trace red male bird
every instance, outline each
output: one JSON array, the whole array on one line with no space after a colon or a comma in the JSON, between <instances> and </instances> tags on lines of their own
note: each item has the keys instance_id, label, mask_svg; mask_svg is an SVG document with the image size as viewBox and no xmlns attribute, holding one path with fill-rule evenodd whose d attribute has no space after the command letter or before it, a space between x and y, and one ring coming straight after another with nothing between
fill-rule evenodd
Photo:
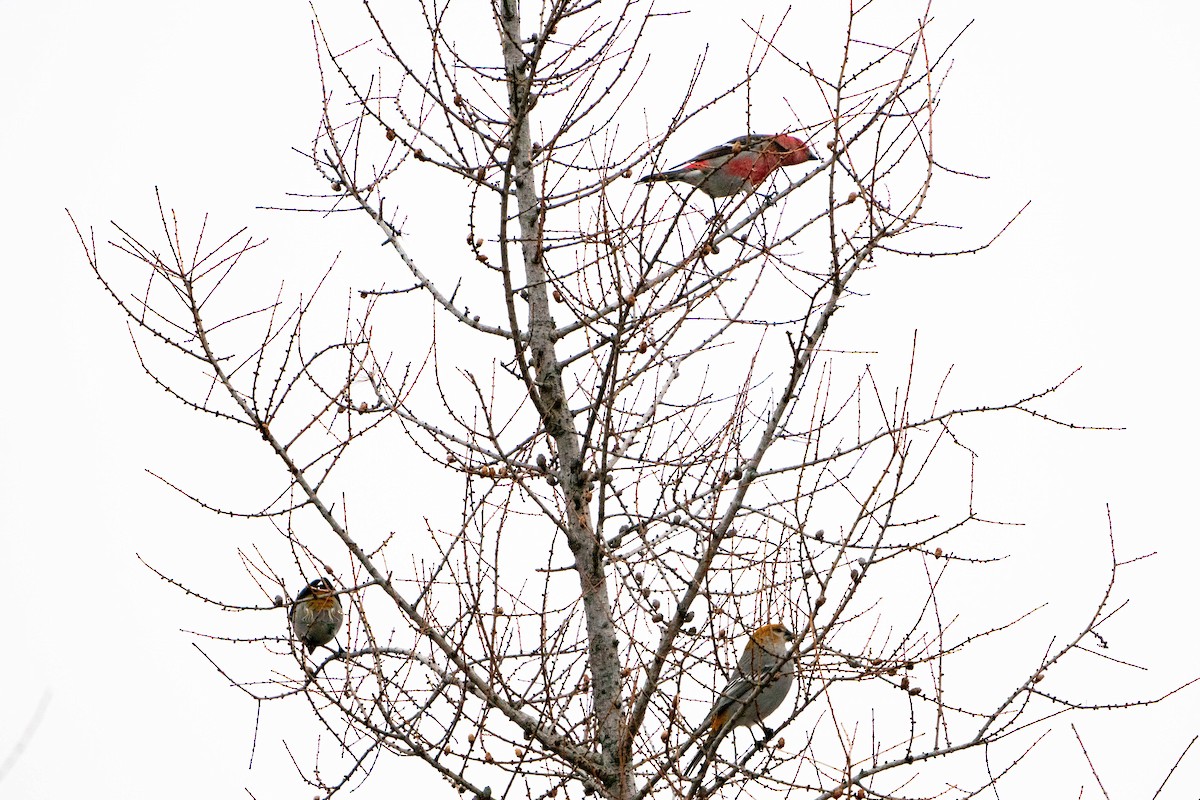
<instances>
[{"instance_id":1,"label":"red male bird","mask_svg":"<svg viewBox=\"0 0 1200 800\"><path fill-rule=\"evenodd\" d=\"M772 135L753 134L735 138L724 144L712 148L671 170L647 175L638 180L639 184L660 181L681 181L697 187L712 198L728 197L739 192L752 192L776 169L818 159L812 148L802 140L786 134Z\"/></svg>"}]
</instances>

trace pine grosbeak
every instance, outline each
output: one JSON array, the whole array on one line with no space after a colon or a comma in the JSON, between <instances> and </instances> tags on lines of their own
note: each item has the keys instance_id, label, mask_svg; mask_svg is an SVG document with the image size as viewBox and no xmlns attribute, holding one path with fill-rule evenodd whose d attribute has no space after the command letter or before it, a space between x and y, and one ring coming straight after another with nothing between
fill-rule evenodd
<instances>
[{"instance_id":1,"label":"pine grosbeak","mask_svg":"<svg viewBox=\"0 0 1200 800\"><path fill-rule=\"evenodd\" d=\"M334 637L342 623L343 617L342 607L332 584L326 578L316 578L300 591L290 611L290 620L295 633L310 654L319 646L328 644Z\"/></svg>"},{"instance_id":2,"label":"pine grosbeak","mask_svg":"<svg viewBox=\"0 0 1200 800\"><path fill-rule=\"evenodd\" d=\"M662 181L681 181L697 187L712 198L727 197L740 192L751 192L764 182L771 173L781 167L797 165L818 158L810 146L798 138L785 134L771 136L752 134L733 139L725 144L714 147L671 170L647 175L639 179L639 183Z\"/></svg>"},{"instance_id":3,"label":"pine grosbeak","mask_svg":"<svg viewBox=\"0 0 1200 800\"><path fill-rule=\"evenodd\" d=\"M709 730L704 745L688 765L684 773L690 776L703 761L710 760L720 740L733 728L756 724L763 727L765 735L770 735L763 721L783 703L793 684L794 667L791 658L791 643L795 637L783 624L768 624L757 629L751 636L726 686L700 728Z\"/></svg>"}]
</instances>

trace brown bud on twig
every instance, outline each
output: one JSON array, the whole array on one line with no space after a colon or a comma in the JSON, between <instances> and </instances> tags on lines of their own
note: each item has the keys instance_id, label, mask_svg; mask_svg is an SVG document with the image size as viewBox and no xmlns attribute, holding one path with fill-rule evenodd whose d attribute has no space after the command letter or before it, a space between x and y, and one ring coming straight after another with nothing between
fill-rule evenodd
<instances>
[{"instance_id":1,"label":"brown bud on twig","mask_svg":"<svg viewBox=\"0 0 1200 800\"><path fill-rule=\"evenodd\" d=\"M387 127L385 135L388 141L394 141L396 138L396 134L393 129Z\"/></svg>"},{"instance_id":2,"label":"brown bud on twig","mask_svg":"<svg viewBox=\"0 0 1200 800\"><path fill-rule=\"evenodd\" d=\"M560 303L563 302L563 296L560 290L556 288L552 293L553 298L555 301Z\"/></svg>"}]
</instances>

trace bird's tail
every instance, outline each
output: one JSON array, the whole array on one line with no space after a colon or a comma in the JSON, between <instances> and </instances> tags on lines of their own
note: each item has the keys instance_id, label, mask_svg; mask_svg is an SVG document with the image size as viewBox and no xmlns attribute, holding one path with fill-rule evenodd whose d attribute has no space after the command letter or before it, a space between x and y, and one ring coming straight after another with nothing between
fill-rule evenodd
<instances>
[{"instance_id":1,"label":"bird's tail","mask_svg":"<svg viewBox=\"0 0 1200 800\"><path fill-rule=\"evenodd\" d=\"M653 173L644 176L638 179L637 183L648 183L662 181L667 181L680 180L688 170L684 169L677 169L663 172Z\"/></svg>"},{"instance_id":2,"label":"bird's tail","mask_svg":"<svg viewBox=\"0 0 1200 800\"><path fill-rule=\"evenodd\" d=\"M698 766L704 761L709 749L707 746L702 745L685 768L683 774L688 777L694 777Z\"/></svg>"},{"instance_id":3,"label":"bird's tail","mask_svg":"<svg viewBox=\"0 0 1200 800\"><path fill-rule=\"evenodd\" d=\"M712 730L713 713L711 711L696 731L701 732L690 746L698 748L695 753L683 771L684 776L693 777L698 767L710 759L715 751L715 746L719 738L718 732ZM686 749L680 753L680 759L688 751Z\"/></svg>"}]
</instances>

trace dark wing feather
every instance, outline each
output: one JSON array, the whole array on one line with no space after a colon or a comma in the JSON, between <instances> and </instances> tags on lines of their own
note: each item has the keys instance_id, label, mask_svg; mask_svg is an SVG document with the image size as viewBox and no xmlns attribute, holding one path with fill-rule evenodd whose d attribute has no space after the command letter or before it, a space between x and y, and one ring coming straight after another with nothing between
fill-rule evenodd
<instances>
[{"instance_id":1,"label":"dark wing feather","mask_svg":"<svg viewBox=\"0 0 1200 800\"><path fill-rule=\"evenodd\" d=\"M740 144L739 152L773 138L771 135L751 134L745 136L735 137L724 144L713 147L677 165L671 169L676 169L695 162L734 155L734 144Z\"/></svg>"}]
</instances>

